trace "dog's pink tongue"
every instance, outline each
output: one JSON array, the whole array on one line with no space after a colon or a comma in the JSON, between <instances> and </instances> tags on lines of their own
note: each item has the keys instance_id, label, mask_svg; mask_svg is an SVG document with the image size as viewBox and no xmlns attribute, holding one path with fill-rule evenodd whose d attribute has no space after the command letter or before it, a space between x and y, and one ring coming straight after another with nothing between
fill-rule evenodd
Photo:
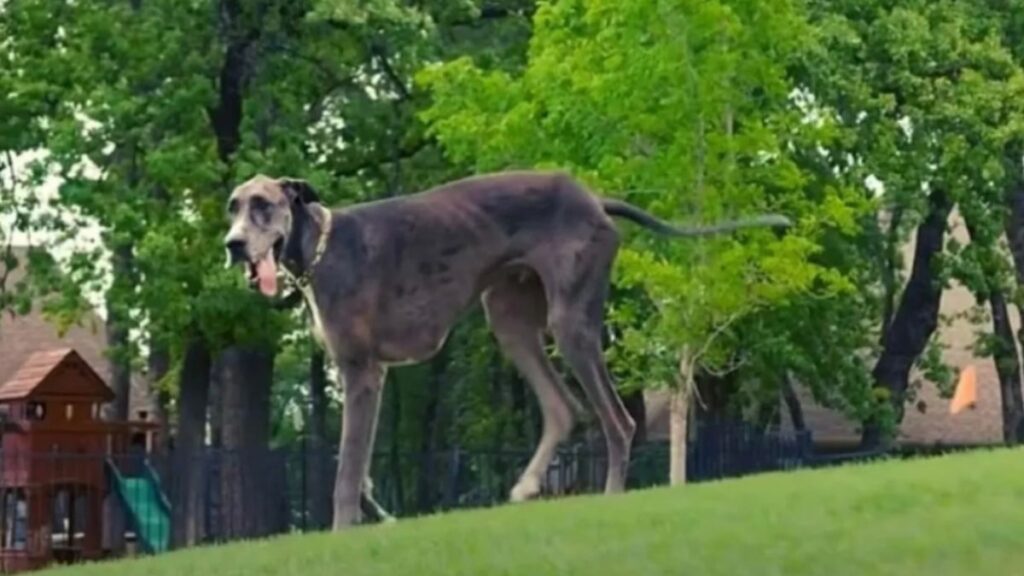
<instances>
[{"instance_id":1,"label":"dog's pink tongue","mask_svg":"<svg viewBox=\"0 0 1024 576\"><path fill-rule=\"evenodd\" d=\"M277 269L273 254L270 253L257 263L256 270L259 286L262 293L268 297L277 295Z\"/></svg>"}]
</instances>

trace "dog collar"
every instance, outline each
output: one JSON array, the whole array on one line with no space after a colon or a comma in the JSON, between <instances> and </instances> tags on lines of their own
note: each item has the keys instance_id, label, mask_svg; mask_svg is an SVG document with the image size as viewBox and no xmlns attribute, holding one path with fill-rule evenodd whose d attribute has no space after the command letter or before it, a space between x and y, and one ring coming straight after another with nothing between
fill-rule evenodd
<instances>
[{"instance_id":1,"label":"dog collar","mask_svg":"<svg viewBox=\"0 0 1024 576\"><path fill-rule=\"evenodd\" d=\"M320 204L318 204L324 218L313 259L309 265L300 276L296 277L286 268L284 268L287 274L291 277L293 282L300 288L304 288L309 285L312 275L323 256L326 250L330 234L331 224L331 213L327 208Z\"/></svg>"}]
</instances>

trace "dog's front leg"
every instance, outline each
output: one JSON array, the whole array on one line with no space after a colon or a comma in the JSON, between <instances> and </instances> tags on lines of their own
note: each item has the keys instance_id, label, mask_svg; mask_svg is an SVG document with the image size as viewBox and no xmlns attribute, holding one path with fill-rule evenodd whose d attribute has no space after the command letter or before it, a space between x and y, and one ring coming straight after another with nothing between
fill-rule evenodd
<instances>
[{"instance_id":1,"label":"dog's front leg","mask_svg":"<svg viewBox=\"0 0 1024 576\"><path fill-rule=\"evenodd\" d=\"M355 525L360 521L361 514L360 503L364 480L368 475L385 372L379 363L371 361L357 362L340 363L344 392L342 432L334 496L334 510L333 529L338 530Z\"/></svg>"}]
</instances>

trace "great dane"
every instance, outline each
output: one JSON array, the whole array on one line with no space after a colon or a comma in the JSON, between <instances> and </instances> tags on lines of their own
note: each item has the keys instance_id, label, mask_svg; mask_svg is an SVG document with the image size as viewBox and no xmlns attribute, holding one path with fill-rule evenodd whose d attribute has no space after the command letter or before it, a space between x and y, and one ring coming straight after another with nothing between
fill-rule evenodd
<instances>
[{"instance_id":1,"label":"great dane","mask_svg":"<svg viewBox=\"0 0 1024 576\"><path fill-rule=\"evenodd\" d=\"M326 208L306 180L258 175L236 187L229 199L230 229L225 238L229 264L244 263L250 282L269 298L278 294L278 272L290 277L308 302L314 333L338 367L344 388L343 423L334 497L334 530L361 522L366 502L374 503L368 492L368 473L385 373L389 366L425 361L439 351L458 317L480 297L490 326L502 350L535 392L543 415L543 433L533 456L510 493L510 501L524 501L540 494L544 472L580 413L577 402L544 353L543 338L550 333L592 406L605 436L608 462L605 493L624 491L631 440L636 426L618 396L603 357L601 339L610 273L621 240L611 217L623 217L659 233L688 238L756 226L785 227L790 223L784 216L768 215L696 228L677 228L625 202L597 197L569 175L558 172L506 171L462 179L415 194L336 209Z\"/></svg>"}]
</instances>

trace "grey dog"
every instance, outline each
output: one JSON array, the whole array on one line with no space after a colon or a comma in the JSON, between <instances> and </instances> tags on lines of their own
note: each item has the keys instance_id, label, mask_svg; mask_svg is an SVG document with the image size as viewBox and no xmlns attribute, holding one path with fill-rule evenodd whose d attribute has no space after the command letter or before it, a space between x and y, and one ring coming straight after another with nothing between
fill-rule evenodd
<instances>
[{"instance_id":1,"label":"grey dog","mask_svg":"<svg viewBox=\"0 0 1024 576\"><path fill-rule=\"evenodd\" d=\"M756 226L785 227L790 223L784 216L768 215L701 228L677 228L625 202L599 198L567 174L557 172L507 171L458 180L417 194L328 210L307 181L258 175L235 188L228 203L230 230L224 238L230 264L245 263L250 281L269 297L278 294L278 271L290 277L308 302L314 333L338 367L344 389L343 423L334 497L333 525L336 530L361 522L368 499L368 472L385 373L389 366L426 361L442 347L454 323L479 297L500 348L534 390L543 415L542 435L533 457L510 492L512 502L530 499L541 493L543 476L558 446L569 434L581 408L543 351L544 335L550 334L592 406L606 440L608 464L605 493L624 491L631 442L636 426L618 396L603 357L601 337L611 270L621 240L611 217L623 217L662 234L693 237Z\"/></svg>"}]
</instances>

